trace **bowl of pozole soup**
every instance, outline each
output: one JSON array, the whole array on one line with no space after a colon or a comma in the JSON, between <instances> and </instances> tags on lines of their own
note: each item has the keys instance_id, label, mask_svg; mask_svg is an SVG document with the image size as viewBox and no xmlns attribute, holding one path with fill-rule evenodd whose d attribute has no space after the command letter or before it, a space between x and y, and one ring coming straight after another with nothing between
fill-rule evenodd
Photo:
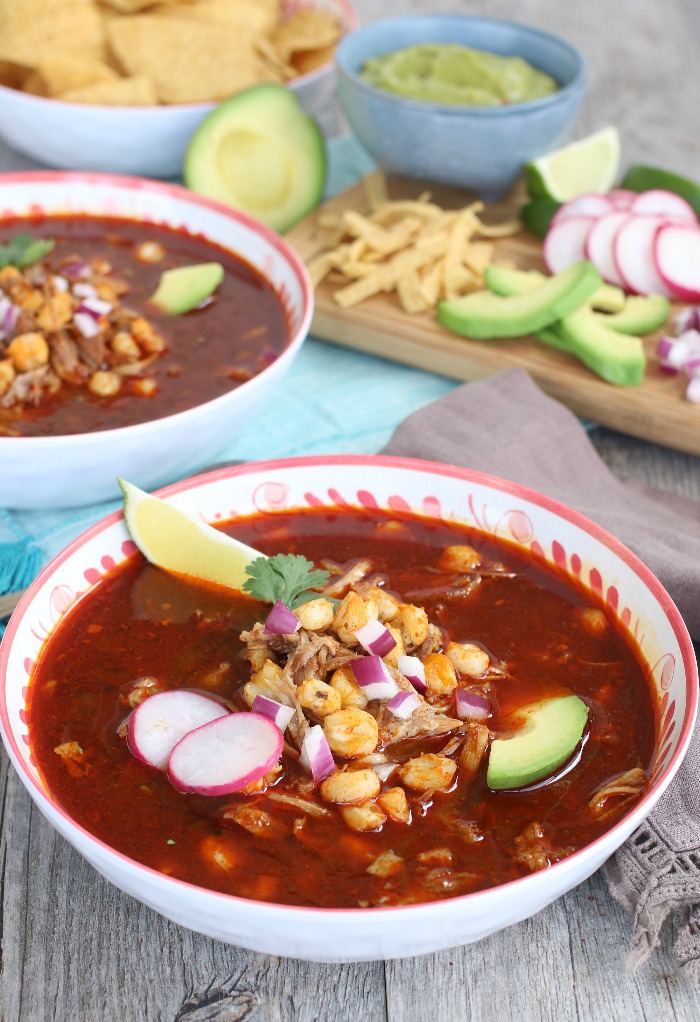
<instances>
[{"instance_id":1,"label":"bowl of pozole soup","mask_svg":"<svg viewBox=\"0 0 700 1022\"><path fill-rule=\"evenodd\" d=\"M210 522L260 553L243 592L167 572L142 558L117 512L75 541L34 582L12 619L0 654L1 718L6 749L33 799L59 832L113 883L176 922L212 937L264 952L316 960L367 960L414 955L474 941L533 914L593 873L647 816L675 774L688 745L697 704L697 671L688 634L667 592L633 554L594 524L556 502L513 484L459 468L389 457L324 456L230 467L163 490L165 501L196 520ZM153 746L154 720L171 728L168 748ZM195 705L205 716L188 718L182 707ZM284 593L269 579L274 573L286 580ZM168 704L184 714L175 728Z\"/></svg>"},{"instance_id":2,"label":"bowl of pozole soup","mask_svg":"<svg viewBox=\"0 0 700 1022\"><path fill-rule=\"evenodd\" d=\"M146 180L91 174L40 172L5 176L0 184L0 435L0 506L28 508L75 506L118 497L117 475L150 488L194 472L215 460L238 427L246 425L291 364L308 330L314 296L303 264L283 238L244 215L178 187Z\"/></svg>"}]
</instances>

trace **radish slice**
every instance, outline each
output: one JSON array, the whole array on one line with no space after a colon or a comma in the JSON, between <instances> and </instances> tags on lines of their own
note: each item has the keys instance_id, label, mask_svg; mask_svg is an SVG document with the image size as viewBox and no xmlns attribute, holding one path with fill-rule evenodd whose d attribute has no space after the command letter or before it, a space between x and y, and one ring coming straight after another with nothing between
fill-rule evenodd
<instances>
[{"instance_id":1,"label":"radish slice","mask_svg":"<svg viewBox=\"0 0 700 1022\"><path fill-rule=\"evenodd\" d=\"M626 290L643 295L656 294L672 298L672 292L658 273L654 257L654 243L657 230L669 222L663 217L632 215L619 229L613 242L613 255L617 269Z\"/></svg>"},{"instance_id":2,"label":"radish slice","mask_svg":"<svg viewBox=\"0 0 700 1022\"><path fill-rule=\"evenodd\" d=\"M583 193L561 206L552 217L552 224L574 217L583 216L596 218L614 210L613 204L608 196L597 193Z\"/></svg>"},{"instance_id":3,"label":"radish slice","mask_svg":"<svg viewBox=\"0 0 700 1022\"><path fill-rule=\"evenodd\" d=\"M630 212L646 215L661 215L674 220L680 220L694 225L698 225L698 219L693 209L685 199L674 193L661 189L652 189L638 194L630 206Z\"/></svg>"},{"instance_id":4,"label":"radish slice","mask_svg":"<svg viewBox=\"0 0 700 1022\"><path fill-rule=\"evenodd\" d=\"M615 209L623 211L628 211L639 193L626 189L619 188L613 189L607 193L607 197L613 205Z\"/></svg>"},{"instance_id":5,"label":"radish slice","mask_svg":"<svg viewBox=\"0 0 700 1022\"><path fill-rule=\"evenodd\" d=\"M682 225L667 225L660 228L656 234L654 248L654 258L657 269L661 277L676 297L684 301L694 302L700 300L700 229Z\"/></svg>"},{"instance_id":6,"label":"radish slice","mask_svg":"<svg viewBox=\"0 0 700 1022\"><path fill-rule=\"evenodd\" d=\"M549 271L554 274L580 261L585 258L585 249L587 237L594 226L598 221L592 217L577 216L561 220L550 227L544 241L543 248L544 261Z\"/></svg>"},{"instance_id":7,"label":"radish slice","mask_svg":"<svg viewBox=\"0 0 700 1022\"><path fill-rule=\"evenodd\" d=\"M280 758L283 747L283 735L279 728L265 716L251 712L238 712L227 714L187 733L174 747L168 761L168 774L173 785L181 791L213 796L233 793L262 778Z\"/></svg>"},{"instance_id":8,"label":"radish slice","mask_svg":"<svg viewBox=\"0 0 700 1022\"><path fill-rule=\"evenodd\" d=\"M160 770L166 770L169 757L174 747L187 733L229 713L228 709L217 701L192 690L176 689L158 693L147 698L134 711L128 719L127 741L129 749L136 758Z\"/></svg>"},{"instance_id":9,"label":"radish slice","mask_svg":"<svg viewBox=\"0 0 700 1022\"><path fill-rule=\"evenodd\" d=\"M622 226L629 218L629 214L622 211L615 211L604 216L596 221L587 236L585 247L585 255L595 266L604 280L609 283L624 287L624 282L615 264L613 249L616 235Z\"/></svg>"}]
</instances>

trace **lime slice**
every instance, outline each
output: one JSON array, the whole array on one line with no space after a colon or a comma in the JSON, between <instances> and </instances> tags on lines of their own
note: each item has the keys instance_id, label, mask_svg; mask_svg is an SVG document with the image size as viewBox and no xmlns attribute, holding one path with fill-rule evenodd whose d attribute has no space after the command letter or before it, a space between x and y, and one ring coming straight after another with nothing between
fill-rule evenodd
<instances>
[{"instance_id":1,"label":"lime slice","mask_svg":"<svg viewBox=\"0 0 700 1022\"><path fill-rule=\"evenodd\" d=\"M246 578L246 567L257 558L264 555L207 524L189 517L166 502L149 494L124 480L118 479L124 495L124 516L126 526L132 539L149 562L167 571L241 590Z\"/></svg>"},{"instance_id":2,"label":"lime slice","mask_svg":"<svg viewBox=\"0 0 700 1022\"><path fill-rule=\"evenodd\" d=\"M620 143L618 130L611 126L543 156L525 165L526 184L529 195L534 198L544 198L565 203L578 195L589 192L605 193L614 185L618 175L620 163Z\"/></svg>"},{"instance_id":3,"label":"lime slice","mask_svg":"<svg viewBox=\"0 0 700 1022\"><path fill-rule=\"evenodd\" d=\"M637 192L641 192L659 189L674 193L685 199L692 207L700 219L700 188L699 184L674 173L658 168L642 165L634 165L627 170L621 183L621 187Z\"/></svg>"}]
</instances>

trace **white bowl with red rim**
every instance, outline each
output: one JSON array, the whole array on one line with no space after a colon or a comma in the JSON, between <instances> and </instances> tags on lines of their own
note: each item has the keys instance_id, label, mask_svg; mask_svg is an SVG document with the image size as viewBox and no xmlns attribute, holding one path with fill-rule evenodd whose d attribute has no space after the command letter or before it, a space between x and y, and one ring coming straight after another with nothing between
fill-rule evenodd
<instances>
[{"instance_id":1,"label":"white bowl with red rim","mask_svg":"<svg viewBox=\"0 0 700 1022\"><path fill-rule=\"evenodd\" d=\"M559 503L514 484L464 469L402 458L341 455L292 459L223 469L171 486L161 494L183 511L213 521L272 511L344 504L415 512L429 517L460 521L532 551L597 593L637 645L648 666L649 681L657 704L656 743L650 788L640 801L601 837L547 869L497 887L448 900L401 907L339 910L292 907L231 897L182 882L141 865L106 846L73 821L45 789L33 761L26 715L27 685L44 642L75 603L98 584L102 575L134 552L120 513L115 513L77 539L46 568L28 590L12 618L0 650L0 719L4 741L15 768L37 806L59 832L110 882L175 922L214 938L265 953L319 961L358 961L411 956L471 942L529 917L591 875L619 847L652 810L677 771L688 746L697 709L698 676L692 644L677 609L657 579L629 550L599 527Z\"/></svg>"},{"instance_id":2,"label":"white bowl with red rim","mask_svg":"<svg viewBox=\"0 0 700 1022\"><path fill-rule=\"evenodd\" d=\"M97 171L162 178L178 178L181 173L185 149L197 126L216 106L214 102L132 107L72 103L34 95L0 85L0 134L11 147L49 167ZM298 98L302 108L324 126L335 103L336 80L334 60L329 60L317 68L290 81L287 85ZM344 35L358 27L358 20L349 0L284 0L283 10L290 13L298 9L317 8L331 12L339 19Z\"/></svg>"},{"instance_id":3,"label":"white bowl with red rim","mask_svg":"<svg viewBox=\"0 0 700 1022\"><path fill-rule=\"evenodd\" d=\"M178 186L137 178L79 172L35 171L0 176L0 222L6 219L72 214L103 216L163 225L204 238L229 251L256 269L272 286L282 305L287 323L287 338L282 352L262 372L223 395L180 412L143 423L113 429L67 435L19 437L0 436L0 507L29 509L70 507L95 503L120 497L117 476L124 477L148 490L202 469L216 459L241 424L247 424L288 370L309 331L313 310L313 290L306 268L292 247L279 235L243 213ZM213 247L211 259L218 258Z\"/></svg>"}]
</instances>

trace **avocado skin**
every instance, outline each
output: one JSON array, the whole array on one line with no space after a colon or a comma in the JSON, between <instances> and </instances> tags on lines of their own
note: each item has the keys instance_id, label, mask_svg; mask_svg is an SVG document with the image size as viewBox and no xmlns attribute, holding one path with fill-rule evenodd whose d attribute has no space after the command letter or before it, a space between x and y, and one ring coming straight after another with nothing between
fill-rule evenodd
<instances>
[{"instance_id":1,"label":"avocado skin","mask_svg":"<svg viewBox=\"0 0 700 1022\"><path fill-rule=\"evenodd\" d=\"M603 282L592 264L584 260L548 278L540 285L527 291L513 292L508 296L502 296L489 291L476 292L456 299L441 302L438 307L438 320L444 326L461 335L477 339L487 339L497 337L513 337L531 334L560 320L587 300Z\"/></svg>"},{"instance_id":2,"label":"avocado skin","mask_svg":"<svg viewBox=\"0 0 700 1022\"><path fill-rule=\"evenodd\" d=\"M521 726L511 739L493 739L490 749L486 783L491 790L512 790L525 787L550 776L571 757L581 740L587 723L589 712L588 706L576 695L570 694L547 698L521 708L512 715L513 724Z\"/></svg>"},{"instance_id":3,"label":"avocado skin","mask_svg":"<svg viewBox=\"0 0 700 1022\"><path fill-rule=\"evenodd\" d=\"M646 364L646 358L640 337L626 335L608 327L607 322L615 317L594 312L585 301L580 307L547 328L535 332L538 339L552 347L576 357L595 373L607 382L618 386L639 386L643 381ZM534 287L535 271L525 272L493 266L486 268L485 277L488 287L498 294L516 294Z\"/></svg>"}]
</instances>

